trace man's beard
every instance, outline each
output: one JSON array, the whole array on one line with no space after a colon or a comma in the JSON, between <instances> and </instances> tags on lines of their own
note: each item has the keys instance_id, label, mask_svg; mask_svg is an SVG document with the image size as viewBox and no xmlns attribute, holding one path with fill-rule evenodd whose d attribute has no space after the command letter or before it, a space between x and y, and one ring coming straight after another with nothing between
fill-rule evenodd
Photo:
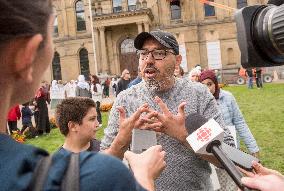
<instances>
[{"instance_id":1,"label":"man's beard","mask_svg":"<svg viewBox=\"0 0 284 191\"><path fill-rule=\"evenodd\" d=\"M149 79L145 79L145 82L147 87L150 91L159 92L170 88L170 86L172 83L174 79L174 77L173 72L175 71L170 68L167 68L166 72L162 74L160 72L158 69L156 69L158 73L156 77L154 78Z\"/></svg>"}]
</instances>

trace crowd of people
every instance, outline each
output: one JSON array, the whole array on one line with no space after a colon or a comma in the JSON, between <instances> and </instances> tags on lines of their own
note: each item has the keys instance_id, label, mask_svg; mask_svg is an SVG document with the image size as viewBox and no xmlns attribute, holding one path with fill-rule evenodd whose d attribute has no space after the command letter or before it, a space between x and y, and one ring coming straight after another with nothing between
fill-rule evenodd
<instances>
[{"instance_id":1,"label":"crowd of people","mask_svg":"<svg viewBox=\"0 0 284 191\"><path fill-rule=\"evenodd\" d=\"M63 146L54 154L46 178L37 190L61 190L61 184L66 181L65 176L71 156L76 152L79 157L78 168L79 190L114 190L118 191L133 190L213 190L212 183L209 177L211 171L207 160L219 167L218 160L212 156L195 154L186 140L188 133L185 127L185 118L190 114L198 113L208 119L213 117L225 131L223 142L235 146L235 141L228 127L234 124L236 131L241 128L240 136L245 140L251 140L245 144L253 154L258 155L258 148L231 94L218 89L216 82L216 76L210 71L201 71L198 81L203 83L193 82L186 78L175 77L175 71L180 65L182 57L179 53L179 46L175 37L169 32L158 30L149 32L142 32L136 38L134 43L139 59L140 74L143 80L119 93L110 114L107 128L100 146L100 152L90 152L86 150L99 150L91 141L99 125L97 110L95 101L92 97L94 92L98 92L99 88L97 79L93 77L91 85L80 75L75 90L75 97L64 99L58 96L54 101L56 109L56 120L65 139ZM53 51L52 31L55 18L52 5L50 0L35 0L31 1L13 0L0 0L0 5L3 9L0 13L0 19L6 22L0 22L0 47L1 65L0 86L2 90L0 96L2 101L0 116L0 121L6 121L9 110L17 104L26 102L34 97L38 111L37 115L42 121L38 121L41 132L49 132L46 122L47 103L49 99L45 83L39 84L42 73L47 69L52 60ZM3 123L0 129L0 170L1 190L31 190L36 182L33 175L42 159L48 155L46 151L31 146L18 143L6 135L6 127ZM257 163L253 163L254 172L247 172L242 170L248 177L242 179L242 183L252 188L264 191L279 191L284 189L284 176L278 172L264 167ZM133 129L151 130L157 132L157 145L151 147L139 154L128 151L131 143ZM127 160L132 172L121 162L122 157ZM233 105L223 113L223 106L229 103ZM127 81L129 73L125 72L122 78ZM19 118L17 107L15 118Z\"/></svg>"},{"instance_id":2,"label":"crowd of people","mask_svg":"<svg viewBox=\"0 0 284 191\"><path fill-rule=\"evenodd\" d=\"M97 75L89 75L90 80L86 81L84 75L79 75L77 80L71 80L68 82L64 82L61 80L52 80L51 85L46 81L42 81L40 87L37 91L35 97L30 101L22 104L22 106L18 105L12 107L8 113L7 118L7 124L8 126L7 131L9 134L20 131L22 133L28 130L36 129L39 136L45 133L49 134L50 130L48 107L48 104L50 104L50 109L54 110L58 104L62 102L64 99L72 97L88 97L93 99L96 104L97 111L99 124L100 128L102 125L102 121L100 109L100 106L103 98L107 98L111 96L115 96L121 91L127 88L125 81L122 76L120 81L113 78L111 80L107 77L102 83ZM18 122L22 117L22 127L18 127ZM34 118L35 125L33 125L32 118L33 116ZM130 83L130 78L128 78L127 82ZM126 70L129 73L126 69L122 75L123 77Z\"/></svg>"}]
</instances>

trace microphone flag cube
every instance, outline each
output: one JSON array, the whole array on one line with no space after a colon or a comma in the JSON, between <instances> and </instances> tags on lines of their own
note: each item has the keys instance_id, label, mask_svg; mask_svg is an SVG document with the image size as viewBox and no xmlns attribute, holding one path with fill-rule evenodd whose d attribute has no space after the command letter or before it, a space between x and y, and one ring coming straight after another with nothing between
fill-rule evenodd
<instances>
[{"instance_id":1,"label":"microphone flag cube","mask_svg":"<svg viewBox=\"0 0 284 191\"><path fill-rule=\"evenodd\" d=\"M219 140L221 142L223 141L224 133L224 131L216 121L212 118L198 129L191 134L186 138L187 141L190 145L194 151L195 153L204 154L209 154L206 150L207 145L213 141L215 140Z\"/></svg>"}]
</instances>

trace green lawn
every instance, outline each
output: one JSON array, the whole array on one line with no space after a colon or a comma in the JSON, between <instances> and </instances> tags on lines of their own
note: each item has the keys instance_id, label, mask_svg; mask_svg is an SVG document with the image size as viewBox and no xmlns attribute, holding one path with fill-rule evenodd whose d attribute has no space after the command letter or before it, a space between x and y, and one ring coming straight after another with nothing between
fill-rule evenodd
<instances>
[{"instance_id":1,"label":"green lawn","mask_svg":"<svg viewBox=\"0 0 284 191\"><path fill-rule=\"evenodd\" d=\"M261 149L260 154L260 159L265 166L278 170L284 173L284 138L284 84L264 84L264 89L255 89L249 90L244 86L236 86L226 87L225 89L233 93L237 100L239 105L252 132L256 139L258 144ZM63 138L57 128L48 135L27 141L28 144L32 144L45 149L53 153L63 142ZM108 113L103 113L103 127L106 127ZM101 139L103 135L103 129L100 129L97 133L97 137Z\"/></svg>"},{"instance_id":2,"label":"green lawn","mask_svg":"<svg viewBox=\"0 0 284 191\"><path fill-rule=\"evenodd\" d=\"M263 164L271 168L276 169L284 173L284 138L283 140L284 134L284 84L264 84L264 89L252 89L248 90L245 86L230 87L224 88L233 93L237 100L243 114L261 150L260 153L260 158Z\"/></svg>"}]
</instances>

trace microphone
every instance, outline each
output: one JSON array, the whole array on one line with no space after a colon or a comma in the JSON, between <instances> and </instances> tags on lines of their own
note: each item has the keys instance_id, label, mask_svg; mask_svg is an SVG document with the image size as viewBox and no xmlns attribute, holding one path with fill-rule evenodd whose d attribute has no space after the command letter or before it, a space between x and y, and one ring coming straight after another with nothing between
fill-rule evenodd
<instances>
[{"instance_id":1,"label":"microphone","mask_svg":"<svg viewBox=\"0 0 284 191\"><path fill-rule=\"evenodd\" d=\"M221 142L221 147L224 152L233 163L238 166L248 171L253 171L252 161L255 161L259 163L260 161L259 159L251 155L240 150L235 147L228 145L225 143ZM191 134L208 121L206 118L197 113L193 113L186 117L185 123L187 130L188 133Z\"/></svg>"},{"instance_id":2,"label":"microphone","mask_svg":"<svg viewBox=\"0 0 284 191\"><path fill-rule=\"evenodd\" d=\"M221 148L221 144L223 140L224 134L224 130L220 126L214 119L210 119L209 121L204 117L197 113L194 113L187 116L186 120L186 127L189 135L186 139L194 151L194 152L199 154L214 155L222 165L226 171L240 189L244 191L249 191L250 189L242 184L241 179L243 177L242 173L238 170L234 164L223 151Z\"/></svg>"}]
</instances>

